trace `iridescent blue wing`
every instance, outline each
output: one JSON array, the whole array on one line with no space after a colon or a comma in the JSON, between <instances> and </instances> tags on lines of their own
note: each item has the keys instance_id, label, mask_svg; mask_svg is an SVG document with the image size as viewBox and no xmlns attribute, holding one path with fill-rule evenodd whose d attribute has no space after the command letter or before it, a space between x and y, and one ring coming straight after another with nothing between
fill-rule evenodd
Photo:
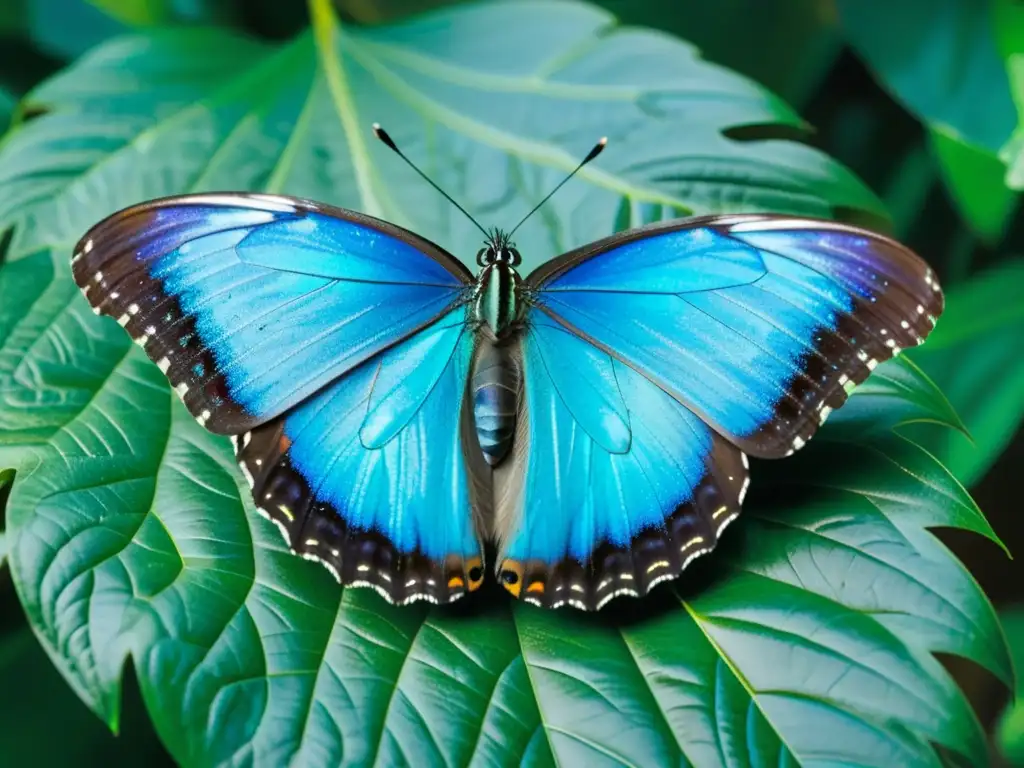
<instances>
[{"instance_id":1,"label":"iridescent blue wing","mask_svg":"<svg viewBox=\"0 0 1024 768\"><path fill-rule=\"evenodd\" d=\"M352 212L293 198L244 194L183 196L150 202L121 211L96 225L78 242L73 259L73 275L97 313L115 317L163 370L191 413L211 431L229 435L243 432L287 410L380 351L426 326L463 301L470 274L457 260L432 243L388 223Z\"/></svg>"},{"instance_id":2,"label":"iridescent blue wing","mask_svg":"<svg viewBox=\"0 0 1024 768\"><path fill-rule=\"evenodd\" d=\"M323 563L344 584L375 587L385 598L400 604L421 599L445 604L480 586L483 577L481 547L477 534L478 500L489 490L474 483L469 469L483 461L474 444L465 395L473 338L461 309L367 361L281 417L235 438L238 457L259 509L277 523L294 551Z\"/></svg>"},{"instance_id":3,"label":"iridescent blue wing","mask_svg":"<svg viewBox=\"0 0 1024 768\"><path fill-rule=\"evenodd\" d=\"M944 300L932 272L922 260L897 242L868 231L828 221L768 216L749 215L710 217L657 224L604 239L541 267L527 278L532 305L647 377L741 449L760 458L782 457L805 444L832 410L844 403L849 389L866 377L875 365L924 340L941 312Z\"/></svg>"},{"instance_id":4,"label":"iridescent blue wing","mask_svg":"<svg viewBox=\"0 0 1024 768\"><path fill-rule=\"evenodd\" d=\"M512 458L495 470L499 578L511 593L540 606L598 609L618 594L642 595L660 581L676 576L693 558L713 548L721 532L737 515L748 484L746 457L671 396L636 371L561 326L541 312L532 309L522 336L520 362L523 386Z\"/></svg>"},{"instance_id":5,"label":"iridescent blue wing","mask_svg":"<svg viewBox=\"0 0 1024 768\"><path fill-rule=\"evenodd\" d=\"M464 316L469 272L448 253L411 233L370 217L293 198L240 194L172 197L127 209L96 225L78 244L73 259L74 277L98 313L114 316L164 372L192 414L211 431L234 435L238 456L260 510L278 523L295 552L323 561L343 583L373 585L399 603L420 598L447 602L480 584L480 556L460 432L471 341Z\"/></svg>"},{"instance_id":6,"label":"iridescent blue wing","mask_svg":"<svg viewBox=\"0 0 1024 768\"><path fill-rule=\"evenodd\" d=\"M877 364L927 337L942 309L942 295L930 270L918 257L895 242L867 231L825 221L763 216L721 216L666 223L617 235L555 260L527 277L528 311L522 343L523 412L519 415L515 458L501 471L497 532L502 544L498 567L507 588L543 604L596 608L618 593L644 594L655 582L678 574L694 554L714 547L724 525L738 513L747 485L746 454L775 459L803 446L829 414Z\"/></svg>"}]
</instances>

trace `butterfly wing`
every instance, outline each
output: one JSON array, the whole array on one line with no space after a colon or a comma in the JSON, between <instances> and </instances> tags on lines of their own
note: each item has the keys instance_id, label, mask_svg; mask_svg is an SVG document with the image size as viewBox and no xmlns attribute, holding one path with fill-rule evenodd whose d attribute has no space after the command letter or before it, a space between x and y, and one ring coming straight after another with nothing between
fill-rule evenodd
<instances>
[{"instance_id":1,"label":"butterfly wing","mask_svg":"<svg viewBox=\"0 0 1024 768\"><path fill-rule=\"evenodd\" d=\"M464 395L472 343L464 312L469 272L442 249L390 224L347 211L286 197L233 194L172 197L127 209L96 225L78 244L73 259L74 277L97 312L115 317L164 372L193 415L211 431L234 435L237 455L260 510L278 524L294 551L322 562L344 583L373 586L396 603L422 598L445 603L478 586L482 576L470 483L463 454Z\"/></svg>"},{"instance_id":2,"label":"butterfly wing","mask_svg":"<svg viewBox=\"0 0 1024 768\"><path fill-rule=\"evenodd\" d=\"M769 458L782 457L801 447L876 364L925 339L942 309L942 295L930 270L918 257L893 241L870 232L825 221L761 216L728 216L661 224L608 238L541 267L526 279L528 311L521 343L522 393L514 460L499 472L496 532L501 543L498 571L511 592L541 604L598 608L617 593L643 594L659 581L677 575L695 555L713 548L724 526L738 514L747 487L746 454Z\"/></svg>"},{"instance_id":3,"label":"butterfly wing","mask_svg":"<svg viewBox=\"0 0 1024 768\"><path fill-rule=\"evenodd\" d=\"M392 602L401 604L420 599L445 604L480 586L483 577L481 547L477 537L475 488L467 468L482 460L467 452L466 429L472 429L464 401L473 341L462 311L457 311L361 365L282 416L235 438L238 459L261 512L277 523L294 551L323 563L344 584L371 586Z\"/></svg>"},{"instance_id":4,"label":"butterfly wing","mask_svg":"<svg viewBox=\"0 0 1024 768\"><path fill-rule=\"evenodd\" d=\"M710 217L661 224L605 239L540 268L527 278L531 302L539 309L649 378L743 451L762 458L782 457L805 444L832 410L845 402L848 391L879 363L924 340L943 308L943 297L931 270L919 257L891 239L857 228L821 220L750 215Z\"/></svg>"},{"instance_id":5,"label":"butterfly wing","mask_svg":"<svg viewBox=\"0 0 1024 768\"><path fill-rule=\"evenodd\" d=\"M96 225L78 242L73 259L73 276L98 313L113 316L162 369L192 414L212 432L238 435L291 408L333 380L440 317L464 300L465 288L471 276L459 262L438 247L398 227L355 213L293 198L243 194L185 196L150 202L121 211Z\"/></svg>"}]
</instances>

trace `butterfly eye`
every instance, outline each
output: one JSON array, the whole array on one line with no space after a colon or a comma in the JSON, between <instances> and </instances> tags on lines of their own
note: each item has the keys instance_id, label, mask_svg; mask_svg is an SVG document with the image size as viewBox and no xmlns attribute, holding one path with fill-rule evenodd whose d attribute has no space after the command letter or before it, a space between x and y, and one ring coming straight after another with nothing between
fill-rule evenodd
<instances>
[{"instance_id":1,"label":"butterfly eye","mask_svg":"<svg viewBox=\"0 0 1024 768\"><path fill-rule=\"evenodd\" d=\"M483 248L478 251L476 258L476 263L480 266L484 266L489 263L490 263L487 259L487 255L490 249Z\"/></svg>"},{"instance_id":2,"label":"butterfly eye","mask_svg":"<svg viewBox=\"0 0 1024 768\"><path fill-rule=\"evenodd\" d=\"M513 248L509 249L510 258L510 262L512 266L519 266L522 260L520 254L517 249Z\"/></svg>"}]
</instances>

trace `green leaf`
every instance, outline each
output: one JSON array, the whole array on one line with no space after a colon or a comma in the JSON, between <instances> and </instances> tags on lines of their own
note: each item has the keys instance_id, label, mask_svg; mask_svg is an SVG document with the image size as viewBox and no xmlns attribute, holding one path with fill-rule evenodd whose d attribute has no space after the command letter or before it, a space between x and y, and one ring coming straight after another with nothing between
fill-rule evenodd
<instances>
[{"instance_id":1,"label":"green leaf","mask_svg":"<svg viewBox=\"0 0 1024 768\"><path fill-rule=\"evenodd\" d=\"M596 124L614 140L607 153L550 207L519 243L535 262L620 226L688 211L779 209L825 214L840 209L880 214L877 202L849 173L812 150L790 142L728 140L723 130L749 124L798 126L797 117L748 81L696 59L691 48L665 35L613 28L606 14L583 4L545 2L469 5L390 28L339 30L326 2L314 1L314 32L278 49L203 30L159 31L107 43L29 97L50 112L15 130L0 148L0 223L14 230L0 281L0 466L18 470L6 513L12 575L31 623L69 684L110 725L119 722L122 670L131 659L155 730L181 764L696 764L837 764L938 766L935 743L977 765L985 756L984 737L963 696L931 653L963 655L1008 681L1011 667L994 612L972 578L926 529L937 526L963 527L998 541L965 491L927 451L873 429L920 419L954 420L927 378L902 363L885 368L807 450L787 461L758 463L745 512L715 554L651 597L587 615L514 604L495 586L453 608L392 607L370 590L340 589L324 569L288 553L276 528L256 514L227 442L201 429L172 395L162 375L114 323L96 319L71 282L68 243L105 213L137 200L194 189L264 189L299 194L372 211L411 225L461 254L479 237L360 127L379 119L426 169L489 221L512 221L587 149Z\"/></svg>"},{"instance_id":2,"label":"green leaf","mask_svg":"<svg viewBox=\"0 0 1024 768\"><path fill-rule=\"evenodd\" d=\"M487 222L514 222L581 158L597 135L606 134L611 143L600 163L590 166L517 236L528 268L571 246L609 233L614 227L693 211L770 210L829 216L836 209L883 219L881 203L845 169L805 145L779 140L741 141L725 137L726 130L749 124L801 126L799 118L780 101L740 76L701 61L691 47L657 32L615 28L611 16L584 4L535 2L464 7L395 27L345 32L321 17L318 32L277 50L210 30L163 31L111 41L29 95L27 104L50 112L7 139L0 168L0 219L17 225L9 256L14 259L41 246L72 243L98 217L141 199L192 189L240 188L290 192L380 214L420 231L457 253L475 252L479 233L371 136L369 124L380 121L424 168ZM493 56L483 48L500 33L507 55Z\"/></svg>"},{"instance_id":3,"label":"green leaf","mask_svg":"<svg viewBox=\"0 0 1024 768\"><path fill-rule=\"evenodd\" d=\"M141 26L164 24L177 21L202 22L222 21L231 17L234 12L228 0L84 0L114 19L126 25Z\"/></svg>"},{"instance_id":4,"label":"green leaf","mask_svg":"<svg viewBox=\"0 0 1024 768\"><path fill-rule=\"evenodd\" d=\"M687 3L682 10L676 5L659 0L599 0L601 5L617 15L625 23L656 27L681 36L697 46L708 59L736 70L754 79L790 103L798 106L809 100L839 53L841 46L834 10L824 0L791 0L785 3L766 3L761 0L720 0L714 3Z\"/></svg>"},{"instance_id":5,"label":"green leaf","mask_svg":"<svg viewBox=\"0 0 1024 768\"><path fill-rule=\"evenodd\" d=\"M168 0L85 0L89 3L120 22L131 25L148 25L171 21L174 17L173 3Z\"/></svg>"},{"instance_id":6,"label":"green leaf","mask_svg":"<svg viewBox=\"0 0 1024 768\"><path fill-rule=\"evenodd\" d=\"M1017 140L1011 140L1017 122L1011 90L1012 71L1008 74L998 42L991 3L972 0L908 0L895 4L877 0L837 0L847 38L886 89L928 128L933 150L952 199L972 229L990 243L1000 240L1018 200L1008 189L1022 188L1014 170Z\"/></svg>"},{"instance_id":7,"label":"green leaf","mask_svg":"<svg viewBox=\"0 0 1024 768\"><path fill-rule=\"evenodd\" d=\"M5 36L21 32L25 25L27 13L26 4L27 0L9 0L7 2L0 4L0 35Z\"/></svg>"},{"instance_id":8,"label":"green leaf","mask_svg":"<svg viewBox=\"0 0 1024 768\"><path fill-rule=\"evenodd\" d=\"M858 408L838 410L831 416L830 429L826 434L829 438L840 439L849 434L862 437L872 433L887 433L907 425L925 422L937 424L966 434L967 430L953 406L920 368L904 356L883 363L868 380L857 387Z\"/></svg>"},{"instance_id":9,"label":"green leaf","mask_svg":"<svg viewBox=\"0 0 1024 768\"><path fill-rule=\"evenodd\" d=\"M947 431L913 431L914 437L931 451L967 486L980 479L1010 441L1024 418L1024 360L1020 353L1020 340L1024 331L1024 307L1019 299L1024 292L1024 260L1014 259L978 275L969 282L949 291L944 313L927 344L911 353L913 359L937 384L948 397L964 421L970 437Z\"/></svg>"},{"instance_id":10,"label":"green leaf","mask_svg":"<svg viewBox=\"0 0 1024 768\"><path fill-rule=\"evenodd\" d=\"M1009 704L999 718L995 729L997 747L1004 758L1011 766L1024 766L1024 696L1018 690L1018 695ZM1015 668L1019 671L1024 669L1024 607L1016 606L1002 612L1000 618L1009 643Z\"/></svg>"},{"instance_id":11,"label":"green leaf","mask_svg":"<svg viewBox=\"0 0 1024 768\"><path fill-rule=\"evenodd\" d=\"M790 103L799 107L811 97L840 52L841 40L837 30L836 15L828 0L791 0L785 3L766 3L761 0L720 0L716 3L687 3L682 6L669 0L597 0L597 4L613 14L624 24L654 28L682 37L697 47L706 59L733 69L755 80ZM335 0L334 5L348 18L362 24L379 24L452 4L457 0ZM767 35L773 44L764 45Z\"/></svg>"},{"instance_id":12,"label":"green leaf","mask_svg":"<svg viewBox=\"0 0 1024 768\"><path fill-rule=\"evenodd\" d=\"M143 714L129 709L123 733L117 737L70 691L27 625L23 621L0 634L0 687L10 695L18 694L18 705L7 707L4 718L0 719L0 736L5 764L53 766L76 765L130 765L171 766L171 762ZM129 684L129 704L141 709L140 697L134 685Z\"/></svg>"},{"instance_id":13,"label":"green leaf","mask_svg":"<svg viewBox=\"0 0 1024 768\"><path fill-rule=\"evenodd\" d=\"M86 0L23 0L27 9L27 31L34 44L51 55L64 59L72 59L100 42L123 32L126 28L123 24L102 11Z\"/></svg>"},{"instance_id":14,"label":"green leaf","mask_svg":"<svg viewBox=\"0 0 1024 768\"><path fill-rule=\"evenodd\" d=\"M994 154L1002 147L1017 123L1005 68L999 55L989 3L972 0L905 0L895 3L878 0L837 0L843 26L851 44L892 95L923 122Z\"/></svg>"},{"instance_id":15,"label":"green leaf","mask_svg":"<svg viewBox=\"0 0 1024 768\"><path fill-rule=\"evenodd\" d=\"M1007 170L1003 163L994 155L953 137L937 126L929 131L932 150L955 205L966 222L979 237L990 244L998 243L1002 238L1019 203L1019 197L1003 183Z\"/></svg>"}]
</instances>

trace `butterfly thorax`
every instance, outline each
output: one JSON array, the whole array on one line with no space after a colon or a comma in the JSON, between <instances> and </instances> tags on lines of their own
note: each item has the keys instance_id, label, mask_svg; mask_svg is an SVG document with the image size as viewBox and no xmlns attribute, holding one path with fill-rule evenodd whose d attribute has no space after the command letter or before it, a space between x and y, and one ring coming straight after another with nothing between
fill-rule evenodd
<instances>
[{"instance_id":1,"label":"butterfly thorax","mask_svg":"<svg viewBox=\"0 0 1024 768\"><path fill-rule=\"evenodd\" d=\"M519 299L521 279L515 268L521 261L520 255L504 233L496 230L485 247L477 253L477 263L481 268L476 280L473 311L475 320L486 334L498 340L504 339L522 318L523 308Z\"/></svg>"}]
</instances>

